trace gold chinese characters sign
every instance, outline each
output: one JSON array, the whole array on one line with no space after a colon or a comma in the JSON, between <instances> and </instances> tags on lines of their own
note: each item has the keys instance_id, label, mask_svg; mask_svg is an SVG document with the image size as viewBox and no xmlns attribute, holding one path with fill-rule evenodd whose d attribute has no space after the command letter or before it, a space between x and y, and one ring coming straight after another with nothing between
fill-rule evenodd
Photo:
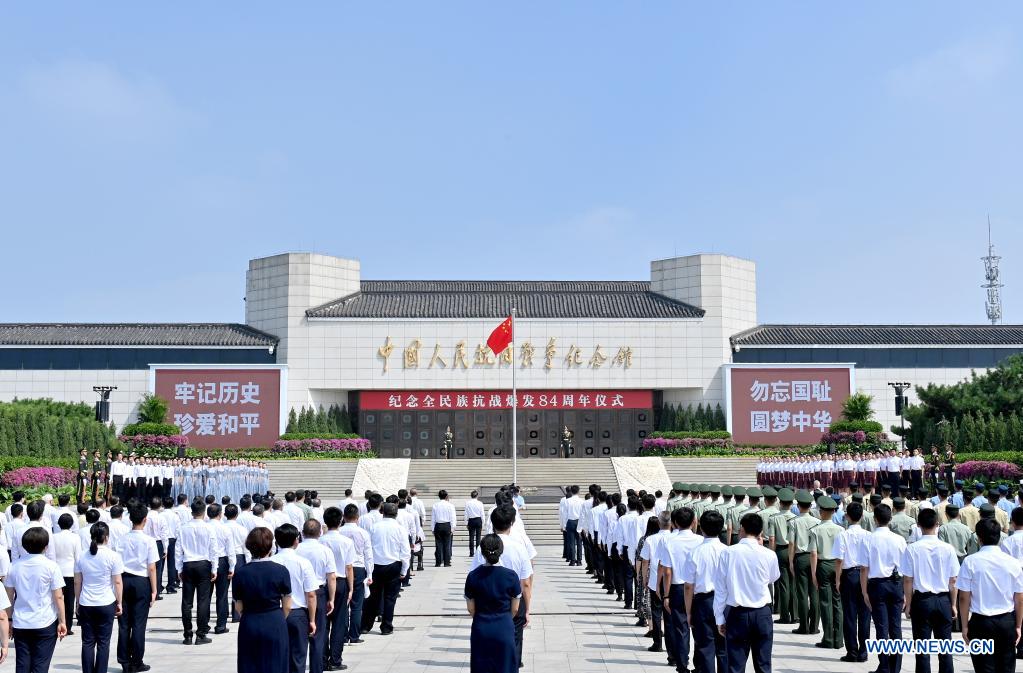
<instances>
[{"instance_id":1,"label":"gold chinese characters sign","mask_svg":"<svg viewBox=\"0 0 1023 673\"><path fill-rule=\"evenodd\" d=\"M631 368L634 356L632 346L619 346L616 350L597 344L592 351L585 352L575 344L570 344L566 350L560 350L555 337L550 337L546 343L536 346L527 341L518 346L517 359L520 367L525 369L534 368L534 360L541 361L544 370L551 370L557 367L599 369L605 365L611 367ZM431 352L420 339L414 339L400 351L401 369L448 369L511 366L516 358L512 347L507 348L497 357L485 343L477 344L471 356L466 341L461 339L453 348L445 349L438 343L434 344L430 358L426 358L425 353ZM376 349L376 356L381 360L384 373L390 371L391 357L397 349L391 337L387 337L383 345Z\"/></svg>"}]
</instances>

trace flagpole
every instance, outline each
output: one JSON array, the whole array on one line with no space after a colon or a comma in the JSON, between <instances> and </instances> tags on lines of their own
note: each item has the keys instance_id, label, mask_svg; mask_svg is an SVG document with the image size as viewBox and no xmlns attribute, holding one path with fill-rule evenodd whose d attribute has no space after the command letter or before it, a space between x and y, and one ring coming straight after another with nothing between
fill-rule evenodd
<instances>
[{"instance_id":1,"label":"flagpole","mask_svg":"<svg viewBox=\"0 0 1023 673\"><path fill-rule=\"evenodd\" d=\"M517 400L515 352L515 323L516 307L511 307L511 321L512 337L510 345L512 352L512 440L513 478L512 483L517 485Z\"/></svg>"}]
</instances>

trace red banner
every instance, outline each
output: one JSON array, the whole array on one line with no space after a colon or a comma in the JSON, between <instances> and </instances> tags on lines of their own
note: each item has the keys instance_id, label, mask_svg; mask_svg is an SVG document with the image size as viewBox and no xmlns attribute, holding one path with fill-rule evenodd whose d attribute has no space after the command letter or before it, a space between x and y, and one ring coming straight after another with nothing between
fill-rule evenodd
<instances>
[{"instance_id":1,"label":"red banner","mask_svg":"<svg viewBox=\"0 0 1023 673\"><path fill-rule=\"evenodd\" d=\"M191 445L200 448L230 448L271 447L280 435L280 391L281 371L275 368L259 369L189 369L155 368L155 394L168 402L167 422L179 426Z\"/></svg>"},{"instance_id":2,"label":"red banner","mask_svg":"<svg viewBox=\"0 0 1023 673\"><path fill-rule=\"evenodd\" d=\"M817 443L832 423L841 417L842 405L851 393L851 369L847 367L796 368L779 367L749 368L732 366L729 370L730 382L730 427L734 443L741 444L787 445L805 445Z\"/></svg>"},{"instance_id":3,"label":"red banner","mask_svg":"<svg viewBox=\"0 0 1023 673\"><path fill-rule=\"evenodd\" d=\"M359 401L360 408L371 410L405 410L510 409L513 401L511 391L505 390L417 390L413 391L361 391ZM559 391L517 391L519 409L652 409L652 390L565 390Z\"/></svg>"}]
</instances>

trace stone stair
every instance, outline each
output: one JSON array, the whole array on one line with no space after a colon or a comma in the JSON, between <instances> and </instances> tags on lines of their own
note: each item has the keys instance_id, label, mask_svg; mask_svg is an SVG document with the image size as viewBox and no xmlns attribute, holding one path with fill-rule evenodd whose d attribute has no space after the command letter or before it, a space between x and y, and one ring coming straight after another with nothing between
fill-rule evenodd
<instances>
[{"instance_id":1,"label":"stone stair","mask_svg":"<svg viewBox=\"0 0 1023 673\"><path fill-rule=\"evenodd\" d=\"M275 493L281 495L287 491L302 488L317 490L324 506L333 505L344 498L344 491L352 485L359 460L283 460L267 462L270 475L270 488Z\"/></svg>"},{"instance_id":2,"label":"stone stair","mask_svg":"<svg viewBox=\"0 0 1023 673\"><path fill-rule=\"evenodd\" d=\"M692 458L661 458L671 482L680 481L684 483L702 483L726 485L752 486L756 484L756 465L759 459L750 457L696 457Z\"/></svg>"}]
</instances>

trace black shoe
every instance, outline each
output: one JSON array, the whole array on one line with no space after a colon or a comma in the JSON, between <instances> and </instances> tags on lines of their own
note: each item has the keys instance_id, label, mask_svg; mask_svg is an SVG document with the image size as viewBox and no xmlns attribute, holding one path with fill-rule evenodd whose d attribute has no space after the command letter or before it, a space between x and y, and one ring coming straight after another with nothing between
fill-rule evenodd
<instances>
[{"instance_id":1,"label":"black shoe","mask_svg":"<svg viewBox=\"0 0 1023 673\"><path fill-rule=\"evenodd\" d=\"M143 663L131 669L136 673L144 673L150 670L151 666L147 664Z\"/></svg>"},{"instance_id":2,"label":"black shoe","mask_svg":"<svg viewBox=\"0 0 1023 673\"><path fill-rule=\"evenodd\" d=\"M609 595L611 595L615 593L613 589L607 589L606 592Z\"/></svg>"},{"instance_id":3,"label":"black shoe","mask_svg":"<svg viewBox=\"0 0 1023 673\"><path fill-rule=\"evenodd\" d=\"M176 590L170 589L165 592L167 594L174 594L178 593Z\"/></svg>"},{"instance_id":4,"label":"black shoe","mask_svg":"<svg viewBox=\"0 0 1023 673\"><path fill-rule=\"evenodd\" d=\"M790 632L797 635L806 635L809 633L799 628L791 630L793 631Z\"/></svg>"},{"instance_id":5,"label":"black shoe","mask_svg":"<svg viewBox=\"0 0 1023 673\"><path fill-rule=\"evenodd\" d=\"M655 644L655 645L648 646L647 651L652 652L662 652L663 650L661 646Z\"/></svg>"},{"instance_id":6,"label":"black shoe","mask_svg":"<svg viewBox=\"0 0 1023 673\"><path fill-rule=\"evenodd\" d=\"M381 629L381 632L380 630L381 635L388 636L393 634L393 629L387 630Z\"/></svg>"},{"instance_id":7,"label":"black shoe","mask_svg":"<svg viewBox=\"0 0 1023 673\"><path fill-rule=\"evenodd\" d=\"M364 640L360 638L355 640L350 640L349 639L348 644L360 644L364 642Z\"/></svg>"},{"instance_id":8,"label":"black shoe","mask_svg":"<svg viewBox=\"0 0 1023 673\"><path fill-rule=\"evenodd\" d=\"M192 636L185 636L183 640L183 644L186 645L191 645L193 644L193 640Z\"/></svg>"},{"instance_id":9,"label":"black shoe","mask_svg":"<svg viewBox=\"0 0 1023 673\"><path fill-rule=\"evenodd\" d=\"M157 601L159 601L163 600L163 596L158 594L156 598Z\"/></svg>"},{"instance_id":10,"label":"black shoe","mask_svg":"<svg viewBox=\"0 0 1023 673\"><path fill-rule=\"evenodd\" d=\"M66 636L70 636L74 634L74 632L73 631L69 629L66 633Z\"/></svg>"},{"instance_id":11,"label":"black shoe","mask_svg":"<svg viewBox=\"0 0 1023 673\"><path fill-rule=\"evenodd\" d=\"M424 569L423 565L421 564L417 566L417 571L423 571Z\"/></svg>"},{"instance_id":12,"label":"black shoe","mask_svg":"<svg viewBox=\"0 0 1023 673\"><path fill-rule=\"evenodd\" d=\"M646 638L652 638L654 635L654 631L651 629L645 633L643 637Z\"/></svg>"},{"instance_id":13,"label":"black shoe","mask_svg":"<svg viewBox=\"0 0 1023 673\"><path fill-rule=\"evenodd\" d=\"M195 645L200 645L209 644L214 641L206 636L197 636L195 640Z\"/></svg>"},{"instance_id":14,"label":"black shoe","mask_svg":"<svg viewBox=\"0 0 1023 673\"><path fill-rule=\"evenodd\" d=\"M637 627L642 627L647 625L643 619L640 619L633 625Z\"/></svg>"},{"instance_id":15,"label":"black shoe","mask_svg":"<svg viewBox=\"0 0 1023 673\"><path fill-rule=\"evenodd\" d=\"M229 632L229 628L225 627L219 627L214 629L214 634L217 635L225 634Z\"/></svg>"},{"instance_id":16,"label":"black shoe","mask_svg":"<svg viewBox=\"0 0 1023 673\"><path fill-rule=\"evenodd\" d=\"M442 564L440 563L436 563L434 567L441 567Z\"/></svg>"},{"instance_id":17,"label":"black shoe","mask_svg":"<svg viewBox=\"0 0 1023 673\"><path fill-rule=\"evenodd\" d=\"M819 643L815 643L815 647L825 649L833 649L831 645L826 644L823 642L817 642Z\"/></svg>"},{"instance_id":18,"label":"black shoe","mask_svg":"<svg viewBox=\"0 0 1023 673\"><path fill-rule=\"evenodd\" d=\"M445 562L444 567L451 567L451 564L450 563L446 563Z\"/></svg>"},{"instance_id":19,"label":"black shoe","mask_svg":"<svg viewBox=\"0 0 1023 673\"><path fill-rule=\"evenodd\" d=\"M840 657L840 661L852 663L861 661L857 656L847 654Z\"/></svg>"}]
</instances>

